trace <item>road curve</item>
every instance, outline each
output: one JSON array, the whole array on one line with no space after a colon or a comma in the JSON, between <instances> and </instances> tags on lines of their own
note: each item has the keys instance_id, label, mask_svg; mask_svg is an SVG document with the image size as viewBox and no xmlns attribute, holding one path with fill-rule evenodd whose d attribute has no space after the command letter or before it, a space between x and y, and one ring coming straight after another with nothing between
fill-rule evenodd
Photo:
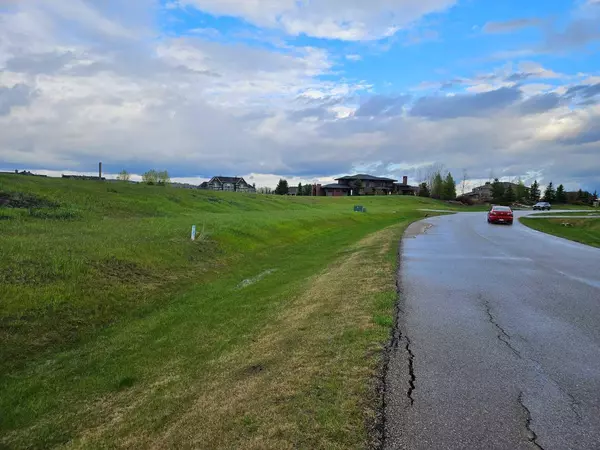
<instances>
[{"instance_id":1,"label":"road curve","mask_svg":"<svg viewBox=\"0 0 600 450\"><path fill-rule=\"evenodd\" d=\"M485 213L462 213L425 220L431 226L423 232L423 221L408 230L401 248L399 317L385 380L384 445L385 449L555 449L600 450L600 250L534 231L515 221L514 226L488 225ZM516 211L516 218L528 214Z\"/></svg>"}]
</instances>

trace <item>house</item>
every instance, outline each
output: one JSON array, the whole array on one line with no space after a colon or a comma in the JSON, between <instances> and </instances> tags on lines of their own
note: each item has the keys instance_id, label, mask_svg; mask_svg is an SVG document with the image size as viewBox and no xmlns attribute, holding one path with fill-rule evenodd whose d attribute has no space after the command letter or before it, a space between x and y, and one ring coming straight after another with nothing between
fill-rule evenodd
<instances>
[{"instance_id":1,"label":"house","mask_svg":"<svg viewBox=\"0 0 600 450\"><path fill-rule=\"evenodd\" d=\"M216 176L207 181L205 189L220 191L241 192L245 193L256 193L255 187L249 184L241 177L236 177Z\"/></svg>"},{"instance_id":2,"label":"house","mask_svg":"<svg viewBox=\"0 0 600 450\"><path fill-rule=\"evenodd\" d=\"M388 195L394 192L394 183L398 181L393 179L373 176L365 174L355 174L357 175L348 176L336 179L339 186L346 186L351 192L351 194L368 195ZM335 189L334 185L328 185L331 189Z\"/></svg>"},{"instance_id":3,"label":"house","mask_svg":"<svg viewBox=\"0 0 600 450\"><path fill-rule=\"evenodd\" d=\"M319 185L319 187L323 193L322 195L335 197L346 196L350 195L351 187L346 185L336 183L334 184L330 184L322 186Z\"/></svg>"},{"instance_id":4,"label":"house","mask_svg":"<svg viewBox=\"0 0 600 450\"><path fill-rule=\"evenodd\" d=\"M419 187L415 186L410 186L408 183L408 177L403 175L403 179L402 183L394 183L394 193L401 195L411 195L416 196L419 192Z\"/></svg>"},{"instance_id":5,"label":"house","mask_svg":"<svg viewBox=\"0 0 600 450\"><path fill-rule=\"evenodd\" d=\"M477 201L484 202L488 202L492 201L493 197L493 191L491 182L487 182L483 185L475 188L469 193L465 194L466 196L471 198ZM501 182L501 183L505 191L510 185L512 188L515 193L519 185L514 183L508 182Z\"/></svg>"},{"instance_id":6,"label":"house","mask_svg":"<svg viewBox=\"0 0 600 450\"><path fill-rule=\"evenodd\" d=\"M288 187L288 195L293 196L297 196L298 194L298 187L296 186L290 186L292 187Z\"/></svg>"}]
</instances>

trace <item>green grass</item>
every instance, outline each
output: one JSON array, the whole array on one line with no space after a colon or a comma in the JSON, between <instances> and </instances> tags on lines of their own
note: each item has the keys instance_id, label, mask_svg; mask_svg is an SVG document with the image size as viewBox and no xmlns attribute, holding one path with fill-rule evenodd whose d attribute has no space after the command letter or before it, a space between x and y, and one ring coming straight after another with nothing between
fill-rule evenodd
<instances>
[{"instance_id":1,"label":"green grass","mask_svg":"<svg viewBox=\"0 0 600 450\"><path fill-rule=\"evenodd\" d=\"M588 216L592 217L600 215L600 210L597 208L593 209L586 209L585 212L552 212L536 213L535 215L540 217L547 216L556 216L558 215L562 217L579 216Z\"/></svg>"},{"instance_id":2,"label":"green grass","mask_svg":"<svg viewBox=\"0 0 600 450\"><path fill-rule=\"evenodd\" d=\"M46 448L63 445L88 448L145 447L160 441L166 446L197 446L207 437L221 447L239 446L285 448L304 443L316 448L361 446L365 438L363 423L369 393L365 386L376 365L377 351L389 331L392 306L395 244L406 224L424 215L418 208L451 209L448 205L427 199L402 197L326 198L296 198L205 192L150 186L34 178L0 175L0 340L0 443L13 448ZM241 381L275 376L277 382L290 382L283 410L273 380L253 395L231 398L230 394ZM194 243L189 236L192 223L203 233ZM376 246L360 245L369 236L380 236ZM351 212L356 202L367 206L367 214ZM212 396L221 400L198 407L199 400ZM225 415L216 407L228 404L231 411ZM278 345L256 345L264 340ZM282 424L278 430L265 425ZM290 362L289 353L300 355Z\"/></svg>"},{"instance_id":3,"label":"green grass","mask_svg":"<svg viewBox=\"0 0 600 450\"><path fill-rule=\"evenodd\" d=\"M537 218L520 218L522 223L536 230L592 246L600 247L600 218L587 218L579 219L575 218L566 220L562 218L549 219ZM570 226L564 226L565 221L572 225Z\"/></svg>"}]
</instances>

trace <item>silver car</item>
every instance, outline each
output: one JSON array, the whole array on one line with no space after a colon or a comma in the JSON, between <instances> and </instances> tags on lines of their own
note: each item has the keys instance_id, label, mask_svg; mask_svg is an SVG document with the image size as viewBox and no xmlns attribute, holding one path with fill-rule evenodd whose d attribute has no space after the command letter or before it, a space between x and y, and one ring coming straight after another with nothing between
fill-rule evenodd
<instances>
[{"instance_id":1,"label":"silver car","mask_svg":"<svg viewBox=\"0 0 600 450\"><path fill-rule=\"evenodd\" d=\"M548 210L548 212L551 208L551 204L547 202L538 202L533 206L533 210L539 210L543 211L544 210Z\"/></svg>"}]
</instances>

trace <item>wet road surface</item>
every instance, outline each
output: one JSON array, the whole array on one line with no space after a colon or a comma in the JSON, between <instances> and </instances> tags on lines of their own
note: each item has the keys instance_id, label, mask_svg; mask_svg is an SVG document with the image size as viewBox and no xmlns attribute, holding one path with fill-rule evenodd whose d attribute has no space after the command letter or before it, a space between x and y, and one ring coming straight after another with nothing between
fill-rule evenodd
<instances>
[{"instance_id":1,"label":"wet road surface","mask_svg":"<svg viewBox=\"0 0 600 450\"><path fill-rule=\"evenodd\" d=\"M385 449L600 449L600 250L534 231L515 221L513 226L487 225L485 213L463 213L426 219L431 226L423 233L423 222L412 226L402 244L399 320L390 355L385 392ZM516 217L528 214L516 211Z\"/></svg>"}]
</instances>

